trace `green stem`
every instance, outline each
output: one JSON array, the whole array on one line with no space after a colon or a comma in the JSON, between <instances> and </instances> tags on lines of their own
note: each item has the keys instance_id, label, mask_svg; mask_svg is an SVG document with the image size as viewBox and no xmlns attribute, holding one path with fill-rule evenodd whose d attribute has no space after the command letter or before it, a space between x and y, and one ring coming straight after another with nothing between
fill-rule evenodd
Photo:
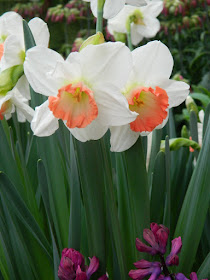
<instances>
[{"instance_id":1,"label":"green stem","mask_svg":"<svg viewBox=\"0 0 210 280\"><path fill-rule=\"evenodd\" d=\"M131 39L131 33L129 32L127 32L127 38L128 46L131 51L133 50L133 47Z\"/></svg>"},{"instance_id":2,"label":"green stem","mask_svg":"<svg viewBox=\"0 0 210 280\"><path fill-rule=\"evenodd\" d=\"M99 32L103 33L103 12L104 2L106 1L102 0L98 0L98 4L97 17L96 29L96 33Z\"/></svg>"}]
</instances>

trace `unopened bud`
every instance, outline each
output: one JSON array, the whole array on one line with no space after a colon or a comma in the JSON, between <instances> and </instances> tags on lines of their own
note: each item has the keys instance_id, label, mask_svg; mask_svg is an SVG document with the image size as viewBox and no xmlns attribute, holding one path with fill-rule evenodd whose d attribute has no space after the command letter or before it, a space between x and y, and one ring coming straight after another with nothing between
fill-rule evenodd
<instances>
[{"instance_id":1,"label":"unopened bud","mask_svg":"<svg viewBox=\"0 0 210 280\"><path fill-rule=\"evenodd\" d=\"M185 100L186 107L188 111L189 112L194 111L197 115L198 113L198 108L196 104L191 96L187 96L186 101Z\"/></svg>"},{"instance_id":2,"label":"unopened bud","mask_svg":"<svg viewBox=\"0 0 210 280\"><path fill-rule=\"evenodd\" d=\"M84 41L79 50L80 51L84 48L89 45L98 45L104 43L105 41L103 34L101 32L97 32L95 35L91 36L87 39Z\"/></svg>"},{"instance_id":3,"label":"unopened bud","mask_svg":"<svg viewBox=\"0 0 210 280\"><path fill-rule=\"evenodd\" d=\"M181 132L181 136L182 138L186 138L189 139L189 133L187 128L185 124L184 126L183 124Z\"/></svg>"}]
</instances>

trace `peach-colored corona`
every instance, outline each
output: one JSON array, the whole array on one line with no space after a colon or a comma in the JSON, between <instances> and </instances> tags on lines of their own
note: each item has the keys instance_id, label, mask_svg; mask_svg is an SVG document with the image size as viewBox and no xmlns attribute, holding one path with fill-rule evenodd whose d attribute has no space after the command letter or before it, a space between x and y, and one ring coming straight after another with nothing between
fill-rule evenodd
<instances>
[{"instance_id":1,"label":"peach-colored corona","mask_svg":"<svg viewBox=\"0 0 210 280\"><path fill-rule=\"evenodd\" d=\"M130 110L138 113L139 114L135 121L131 122L130 125L131 130L138 132L143 132L145 131L150 132L156 127L163 122L163 121L167 116L167 109L169 105L168 102L168 97L166 91L160 87L156 87L155 90L149 86L149 88L145 87L138 87L131 91L129 97L127 97L129 105Z\"/></svg>"},{"instance_id":2,"label":"peach-colored corona","mask_svg":"<svg viewBox=\"0 0 210 280\"><path fill-rule=\"evenodd\" d=\"M4 116L4 115L11 105L11 103L9 99L8 101L4 102L1 107L0 110L0 120L3 120Z\"/></svg>"},{"instance_id":3,"label":"peach-colored corona","mask_svg":"<svg viewBox=\"0 0 210 280\"><path fill-rule=\"evenodd\" d=\"M64 120L62 121L67 121L66 124L69 128L73 128L77 127L79 128L83 128L90 124L98 115L98 109L96 103L94 99L93 92L86 86L82 82L75 84L69 84L65 86L58 90L58 94L56 97L50 96L48 100L49 100L49 108L53 113L55 117Z\"/></svg>"},{"instance_id":4,"label":"peach-colored corona","mask_svg":"<svg viewBox=\"0 0 210 280\"><path fill-rule=\"evenodd\" d=\"M1 60L3 55L4 49L4 44L2 44L4 43L0 44L0 62Z\"/></svg>"}]
</instances>

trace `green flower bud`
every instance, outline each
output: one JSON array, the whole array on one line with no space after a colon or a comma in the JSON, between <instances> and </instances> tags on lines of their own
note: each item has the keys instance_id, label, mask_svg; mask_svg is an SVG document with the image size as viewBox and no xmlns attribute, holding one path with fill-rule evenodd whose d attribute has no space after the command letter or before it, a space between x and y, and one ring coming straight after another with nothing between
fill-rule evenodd
<instances>
[{"instance_id":1,"label":"green flower bud","mask_svg":"<svg viewBox=\"0 0 210 280\"><path fill-rule=\"evenodd\" d=\"M186 138L189 139L189 133L187 128L185 124L184 126L183 124L181 132L181 136L182 138Z\"/></svg>"},{"instance_id":2,"label":"green flower bud","mask_svg":"<svg viewBox=\"0 0 210 280\"><path fill-rule=\"evenodd\" d=\"M194 111L196 114L197 116L198 112L198 108L196 104L191 96L187 96L186 101L185 100L186 107L188 111L189 112Z\"/></svg>"},{"instance_id":3,"label":"green flower bud","mask_svg":"<svg viewBox=\"0 0 210 280\"><path fill-rule=\"evenodd\" d=\"M84 41L79 50L80 51L84 48L89 45L98 45L104 43L105 41L103 34L101 32L97 32L95 35L91 36L87 39Z\"/></svg>"}]
</instances>

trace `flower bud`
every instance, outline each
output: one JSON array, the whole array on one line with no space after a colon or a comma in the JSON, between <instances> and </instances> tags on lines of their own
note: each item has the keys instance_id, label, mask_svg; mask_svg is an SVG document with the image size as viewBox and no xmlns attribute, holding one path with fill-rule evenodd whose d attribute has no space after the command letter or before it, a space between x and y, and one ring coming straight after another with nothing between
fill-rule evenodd
<instances>
[{"instance_id":1,"label":"flower bud","mask_svg":"<svg viewBox=\"0 0 210 280\"><path fill-rule=\"evenodd\" d=\"M183 125L181 132L181 137L184 138L189 139L189 133L187 128L186 125Z\"/></svg>"},{"instance_id":2,"label":"flower bud","mask_svg":"<svg viewBox=\"0 0 210 280\"><path fill-rule=\"evenodd\" d=\"M23 65L15 65L15 66L8 68L0 73L0 95L5 95L8 91L12 90L18 81L19 79L23 74Z\"/></svg>"},{"instance_id":3,"label":"flower bud","mask_svg":"<svg viewBox=\"0 0 210 280\"><path fill-rule=\"evenodd\" d=\"M170 266L175 265L177 266L179 263L179 259L177 255L181 250L182 246L182 244L181 237L179 237L172 240L172 246L170 254L166 257L166 265Z\"/></svg>"},{"instance_id":4,"label":"flower bud","mask_svg":"<svg viewBox=\"0 0 210 280\"><path fill-rule=\"evenodd\" d=\"M80 51L84 48L89 45L98 45L104 43L105 41L103 34L101 32L97 32L95 35L91 36L87 39L84 41L79 50Z\"/></svg>"},{"instance_id":5,"label":"flower bud","mask_svg":"<svg viewBox=\"0 0 210 280\"><path fill-rule=\"evenodd\" d=\"M187 96L185 103L187 109L189 113L192 111L194 111L196 114L197 116L198 112L198 108L196 104L191 96Z\"/></svg>"}]
</instances>

